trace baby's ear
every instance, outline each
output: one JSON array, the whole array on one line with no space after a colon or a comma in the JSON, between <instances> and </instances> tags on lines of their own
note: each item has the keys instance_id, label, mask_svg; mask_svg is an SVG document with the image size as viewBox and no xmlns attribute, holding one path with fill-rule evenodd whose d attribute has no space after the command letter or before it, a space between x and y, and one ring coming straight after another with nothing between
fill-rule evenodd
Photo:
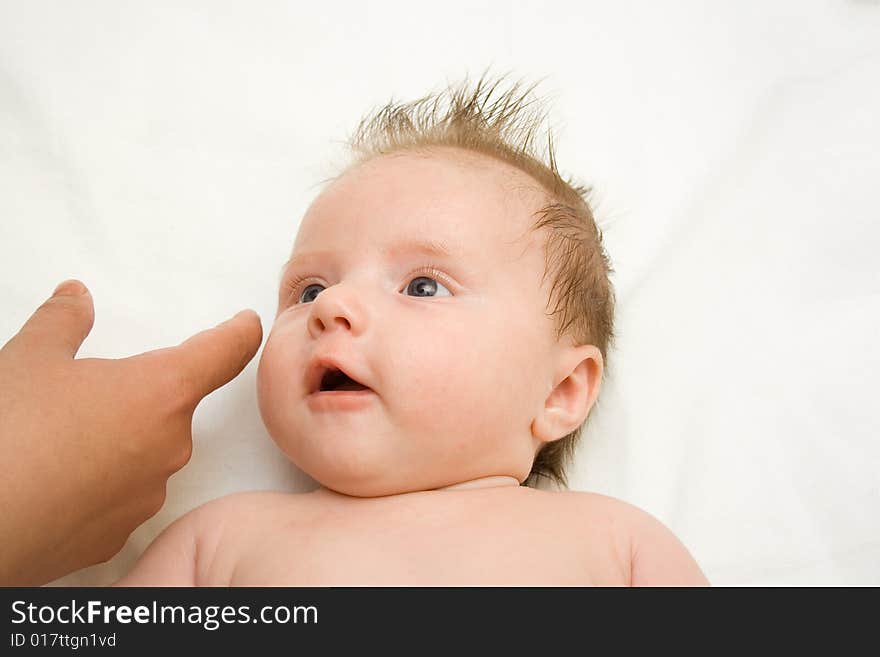
<instances>
[{"instance_id":1,"label":"baby's ear","mask_svg":"<svg viewBox=\"0 0 880 657\"><path fill-rule=\"evenodd\" d=\"M572 432L583 423L598 395L604 364L600 350L591 344L572 347L565 347L558 359L558 364L553 380L555 384L546 399L544 407L532 423L532 435L540 442L547 443L561 438Z\"/></svg>"}]
</instances>

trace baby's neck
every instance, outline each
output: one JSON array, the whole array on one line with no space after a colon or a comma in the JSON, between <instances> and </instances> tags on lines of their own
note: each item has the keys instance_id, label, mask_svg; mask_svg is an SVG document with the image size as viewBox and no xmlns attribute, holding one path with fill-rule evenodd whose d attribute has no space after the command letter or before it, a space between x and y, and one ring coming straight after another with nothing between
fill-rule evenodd
<instances>
[{"instance_id":1,"label":"baby's neck","mask_svg":"<svg viewBox=\"0 0 880 657\"><path fill-rule=\"evenodd\" d=\"M514 476L492 476L482 477L437 488L419 492L427 492L457 490L482 489L504 487L519 487L520 483ZM328 488L320 486L311 493L321 496L341 497L350 497Z\"/></svg>"},{"instance_id":2,"label":"baby's neck","mask_svg":"<svg viewBox=\"0 0 880 657\"><path fill-rule=\"evenodd\" d=\"M481 488L492 488L502 486L519 486L520 484L513 476L489 476L441 487L433 490L455 490Z\"/></svg>"}]
</instances>

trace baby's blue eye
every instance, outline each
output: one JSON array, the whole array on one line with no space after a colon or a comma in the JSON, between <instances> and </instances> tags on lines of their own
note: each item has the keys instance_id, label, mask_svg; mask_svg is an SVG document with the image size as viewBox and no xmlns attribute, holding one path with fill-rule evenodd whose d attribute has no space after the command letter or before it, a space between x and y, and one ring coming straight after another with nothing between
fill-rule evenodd
<instances>
[{"instance_id":1,"label":"baby's blue eye","mask_svg":"<svg viewBox=\"0 0 880 657\"><path fill-rule=\"evenodd\" d=\"M438 286L448 292L447 288L432 278L423 276L420 276L413 279L411 283L407 286L407 291L414 291L416 296L422 297L429 296L436 296Z\"/></svg>"},{"instance_id":2,"label":"baby's blue eye","mask_svg":"<svg viewBox=\"0 0 880 657\"><path fill-rule=\"evenodd\" d=\"M446 291L448 295L438 295L440 296L451 296L449 290L435 279L424 276L420 276L413 279L407 287L406 292L412 292L415 297L426 297L437 296L438 288ZM307 303L313 301L320 291L310 294L310 289L315 288L324 287L319 284L311 284L304 289L299 301L301 303Z\"/></svg>"},{"instance_id":3,"label":"baby's blue eye","mask_svg":"<svg viewBox=\"0 0 880 657\"><path fill-rule=\"evenodd\" d=\"M317 287L322 287L318 284L313 284L307 286L304 290L300 298L300 303L304 303L313 301L316 296L319 293L315 293L315 295L308 299L305 299L307 292L310 288Z\"/></svg>"}]
</instances>

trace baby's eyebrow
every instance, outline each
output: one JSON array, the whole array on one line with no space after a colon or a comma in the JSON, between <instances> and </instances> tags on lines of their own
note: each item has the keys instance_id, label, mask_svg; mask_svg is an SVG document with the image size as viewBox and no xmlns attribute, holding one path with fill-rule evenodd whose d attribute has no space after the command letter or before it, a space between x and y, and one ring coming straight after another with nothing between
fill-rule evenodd
<instances>
[{"instance_id":1,"label":"baby's eyebrow","mask_svg":"<svg viewBox=\"0 0 880 657\"><path fill-rule=\"evenodd\" d=\"M413 254L439 257L452 258L455 251L448 242L434 239L408 239L396 242L384 250L385 255L392 258L407 254ZM289 260L282 265L279 277L283 277L285 272L294 265L298 265L308 261L328 257L335 253L332 251L314 251L316 252L294 253Z\"/></svg>"}]
</instances>

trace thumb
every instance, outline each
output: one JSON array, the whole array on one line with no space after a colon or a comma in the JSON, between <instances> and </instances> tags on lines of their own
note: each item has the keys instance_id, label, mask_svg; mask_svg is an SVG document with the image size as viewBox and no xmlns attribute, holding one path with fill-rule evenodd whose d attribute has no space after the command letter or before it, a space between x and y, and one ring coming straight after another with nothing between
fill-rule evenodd
<instances>
[{"instance_id":1,"label":"thumb","mask_svg":"<svg viewBox=\"0 0 880 657\"><path fill-rule=\"evenodd\" d=\"M30 317L10 342L29 352L39 352L54 351L72 359L91 330L94 323L94 309L92 297L83 283L74 279L60 283L53 293Z\"/></svg>"},{"instance_id":2,"label":"thumb","mask_svg":"<svg viewBox=\"0 0 880 657\"><path fill-rule=\"evenodd\" d=\"M251 310L245 310L215 327L201 332L191 337L176 347L167 350L167 354L171 361L168 365L179 370L182 378L189 385L188 398L197 404L203 397L229 382L239 374L255 355L262 341L262 325L258 314Z\"/></svg>"}]
</instances>

